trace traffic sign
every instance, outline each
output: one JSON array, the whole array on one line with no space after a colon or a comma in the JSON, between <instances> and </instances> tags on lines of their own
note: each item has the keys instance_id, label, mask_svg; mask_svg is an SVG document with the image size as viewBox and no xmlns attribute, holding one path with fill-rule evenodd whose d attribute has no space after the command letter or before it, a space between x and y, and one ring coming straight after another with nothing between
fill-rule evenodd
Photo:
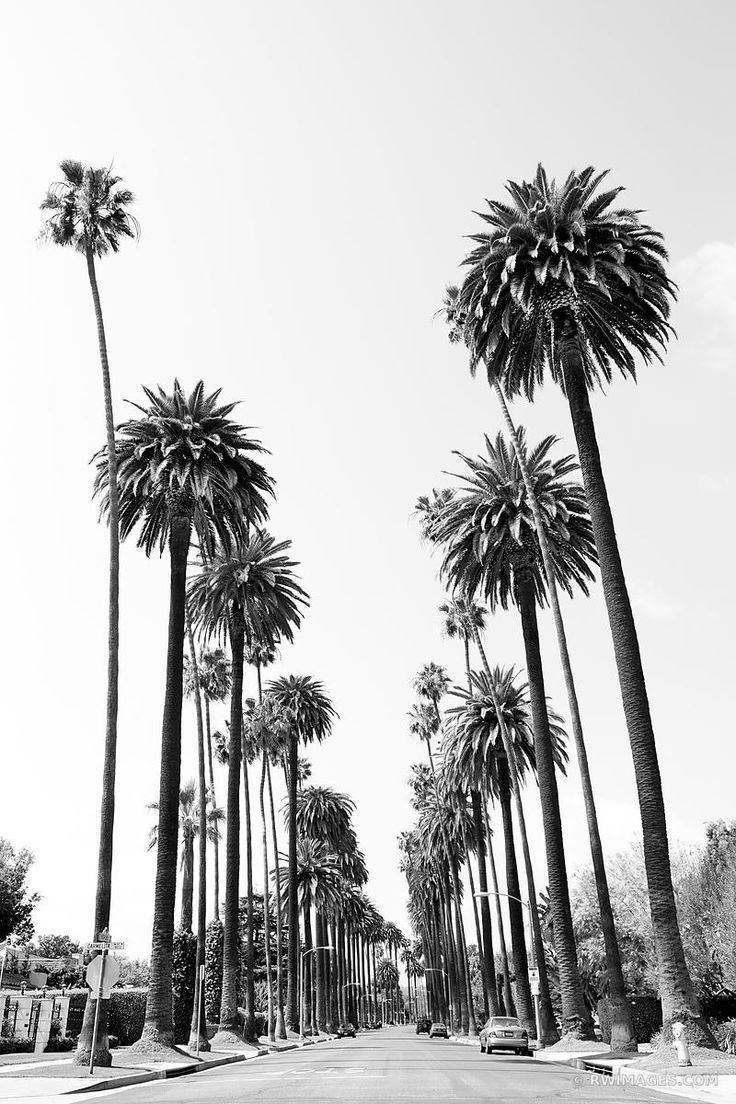
<instances>
[{"instance_id":1,"label":"traffic sign","mask_svg":"<svg viewBox=\"0 0 736 1104\"><path fill-rule=\"evenodd\" d=\"M88 944L89 950L107 951L123 951L125 947L125 942L99 941Z\"/></svg>"},{"instance_id":2,"label":"traffic sign","mask_svg":"<svg viewBox=\"0 0 736 1104\"><path fill-rule=\"evenodd\" d=\"M539 995L540 990L539 987L539 970L536 968L528 968L530 989L532 995Z\"/></svg>"},{"instance_id":3,"label":"traffic sign","mask_svg":"<svg viewBox=\"0 0 736 1104\"><path fill-rule=\"evenodd\" d=\"M120 964L118 960L105 954L96 957L89 964L86 971L86 980L92 991L95 998L108 999L110 995L110 990L120 976Z\"/></svg>"}]
</instances>

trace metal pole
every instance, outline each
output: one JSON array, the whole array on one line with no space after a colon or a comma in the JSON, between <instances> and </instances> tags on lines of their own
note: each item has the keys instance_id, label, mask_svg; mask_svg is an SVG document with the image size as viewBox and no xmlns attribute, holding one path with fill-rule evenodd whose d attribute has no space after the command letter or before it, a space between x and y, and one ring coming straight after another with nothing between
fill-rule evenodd
<instances>
[{"instance_id":1,"label":"metal pole","mask_svg":"<svg viewBox=\"0 0 736 1104\"><path fill-rule=\"evenodd\" d=\"M196 1021L197 1048L196 1052L198 1059L200 1056L200 1023L201 1009L204 997L204 987L205 965L201 964L199 968L199 984Z\"/></svg>"},{"instance_id":2,"label":"metal pole","mask_svg":"<svg viewBox=\"0 0 736 1104\"><path fill-rule=\"evenodd\" d=\"M103 950L101 952L102 961L100 972L100 977L96 1002L92 1041L89 1070L89 1074L92 1075L94 1068L94 1060L97 1037L100 1005L102 997L105 966L107 959L107 951Z\"/></svg>"}]
</instances>

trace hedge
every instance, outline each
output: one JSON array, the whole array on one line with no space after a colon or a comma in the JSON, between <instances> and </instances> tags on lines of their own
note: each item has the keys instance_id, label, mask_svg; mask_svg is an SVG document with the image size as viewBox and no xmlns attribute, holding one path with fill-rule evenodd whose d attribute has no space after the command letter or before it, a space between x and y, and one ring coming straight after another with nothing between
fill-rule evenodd
<instances>
[{"instance_id":1,"label":"hedge","mask_svg":"<svg viewBox=\"0 0 736 1104\"><path fill-rule=\"evenodd\" d=\"M143 1031L148 990L140 988L119 990L112 989L108 1017L108 1033L117 1037L121 1045L126 1046L131 1045L141 1037Z\"/></svg>"},{"instance_id":2,"label":"hedge","mask_svg":"<svg viewBox=\"0 0 736 1104\"><path fill-rule=\"evenodd\" d=\"M205 998L206 1016L209 1023L218 1024L220 1019L222 984L224 930L223 924L218 920L212 920L207 927L205 946L205 965L206 969L205 984Z\"/></svg>"},{"instance_id":3,"label":"hedge","mask_svg":"<svg viewBox=\"0 0 736 1104\"><path fill-rule=\"evenodd\" d=\"M196 968L196 954L197 938L190 932L178 930L174 934L172 961L172 976L174 1039L177 1044L188 1042L191 1029Z\"/></svg>"},{"instance_id":4,"label":"hedge","mask_svg":"<svg viewBox=\"0 0 736 1104\"><path fill-rule=\"evenodd\" d=\"M33 1039L16 1036L0 1036L0 1055L20 1053L33 1053L35 1045Z\"/></svg>"}]
</instances>

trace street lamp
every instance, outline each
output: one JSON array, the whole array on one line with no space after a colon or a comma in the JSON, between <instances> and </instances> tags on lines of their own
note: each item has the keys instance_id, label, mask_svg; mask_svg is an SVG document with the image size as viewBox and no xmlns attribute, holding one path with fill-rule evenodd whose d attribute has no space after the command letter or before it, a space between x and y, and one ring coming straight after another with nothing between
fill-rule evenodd
<instances>
[{"instance_id":1,"label":"street lamp","mask_svg":"<svg viewBox=\"0 0 736 1104\"><path fill-rule=\"evenodd\" d=\"M503 896L510 900L514 900L526 908L529 914L530 943L532 962L531 968L536 970L537 966L536 949L534 927L532 919L532 907L531 902L525 901L518 897L507 893L492 891L487 891L483 892L477 892L472 895L477 898L496 896L498 897ZM538 993L534 993L533 996L538 1047L542 1045L540 1025L539 1002Z\"/></svg>"},{"instance_id":2,"label":"street lamp","mask_svg":"<svg viewBox=\"0 0 736 1104\"><path fill-rule=\"evenodd\" d=\"M299 998L299 1036L300 1044L304 1045L303 1017L304 977L304 960L308 955L320 950L331 951L335 950L332 945L322 945L310 948L301 954L300 967L300 974L301 980Z\"/></svg>"}]
</instances>

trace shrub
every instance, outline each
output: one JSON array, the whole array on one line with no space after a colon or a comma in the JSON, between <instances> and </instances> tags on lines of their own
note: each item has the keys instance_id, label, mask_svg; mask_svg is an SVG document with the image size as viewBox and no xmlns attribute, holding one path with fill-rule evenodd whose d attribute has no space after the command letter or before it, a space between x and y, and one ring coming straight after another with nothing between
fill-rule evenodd
<instances>
[{"instance_id":1,"label":"shrub","mask_svg":"<svg viewBox=\"0 0 736 1104\"><path fill-rule=\"evenodd\" d=\"M716 1032L716 1036L720 1049L731 1055L736 1055L736 1020L731 1020L718 1025Z\"/></svg>"},{"instance_id":2,"label":"shrub","mask_svg":"<svg viewBox=\"0 0 736 1104\"><path fill-rule=\"evenodd\" d=\"M108 1019L108 1032L117 1037L121 1045L131 1045L141 1037L145 1020L147 989L134 989L120 990L112 988Z\"/></svg>"},{"instance_id":3,"label":"shrub","mask_svg":"<svg viewBox=\"0 0 736 1104\"><path fill-rule=\"evenodd\" d=\"M76 1046L77 1040L70 1036L63 1036L59 1035L55 1037L50 1037L45 1048L45 1052L54 1053L65 1052L73 1050Z\"/></svg>"},{"instance_id":4,"label":"shrub","mask_svg":"<svg viewBox=\"0 0 736 1104\"><path fill-rule=\"evenodd\" d=\"M648 995L640 995L631 999L631 1006L632 1022L637 1043L647 1043L651 1042L653 1035L662 1028L662 1014L661 1001L656 997Z\"/></svg>"},{"instance_id":5,"label":"shrub","mask_svg":"<svg viewBox=\"0 0 736 1104\"><path fill-rule=\"evenodd\" d=\"M172 961L172 981L173 1003L174 1037L176 1043L185 1043L189 1040L194 1000L194 991L196 967L196 937L190 932L178 930L174 934Z\"/></svg>"},{"instance_id":6,"label":"shrub","mask_svg":"<svg viewBox=\"0 0 736 1104\"><path fill-rule=\"evenodd\" d=\"M736 1020L736 992L728 989L723 989L719 992L703 998L701 1002L703 1013L706 1018L721 1022Z\"/></svg>"},{"instance_id":7,"label":"shrub","mask_svg":"<svg viewBox=\"0 0 736 1104\"><path fill-rule=\"evenodd\" d=\"M32 1053L34 1050L34 1041L29 1038L25 1038L17 1036L0 1036L0 1055L6 1054L23 1053Z\"/></svg>"},{"instance_id":8,"label":"shrub","mask_svg":"<svg viewBox=\"0 0 736 1104\"><path fill-rule=\"evenodd\" d=\"M205 965L206 969L205 984L205 997L206 1015L209 1023L219 1023L222 988L223 953L224 931L222 923L218 920L213 920L207 927L205 946Z\"/></svg>"}]
</instances>

